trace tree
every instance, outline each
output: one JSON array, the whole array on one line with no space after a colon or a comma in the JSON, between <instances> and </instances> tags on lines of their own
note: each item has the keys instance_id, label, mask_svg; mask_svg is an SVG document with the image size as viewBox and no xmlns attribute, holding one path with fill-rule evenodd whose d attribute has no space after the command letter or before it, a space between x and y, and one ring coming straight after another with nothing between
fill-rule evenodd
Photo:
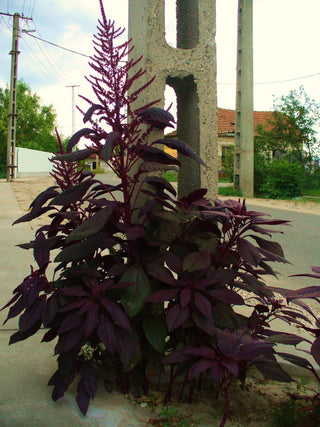
<instances>
[{"instance_id":1,"label":"tree","mask_svg":"<svg viewBox=\"0 0 320 427\"><path fill-rule=\"evenodd\" d=\"M262 152L269 157L285 158L289 161L303 164L310 165L316 151L320 146L316 138L316 131L315 127L319 122L320 116L319 111L320 105L307 95L303 86L301 86L298 91L294 90L290 91L288 95L275 100L273 115L267 126L258 125L256 130L258 135L255 141L256 151Z\"/></svg>"},{"instance_id":2,"label":"tree","mask_svg":"<svg viewBox=\"0 0 320 427\"><path fill-rule=\"evenodd\" d=\"M286 193L286 197L294 197L302 194L302 188L312 171L312 162L320 146L316 136L316 127L319 123L320 116L319 111L320 106L306 94L305 90L302 85L298 91L292 90L289 94L274 101L274 111L272 117L265 126L258 125L256 129L255 148L255 193L268 196L278 194L278 197L284 196L283 188L290 188L290 195ZM295 170L301 171L296 176L294 188L292 177Z\"/></svg>"},{"instance_id":3,"label":"tree","mask_svg":"<svg viewBox=\"0 0 320 427\"><path fill-rule=\"evenodd\" d=\"M54 132L56 118L56 114L52 105L46 106L40 104L40 98L37 94L32 93L31 89L23 80L19 80L17 84L17 110L16 139L16 146L21 147L51 152L58 152L58 146L57 139ZM0 89L0 173L5 175L6 167L6 153L7 137L8 117L9 95L8 85L5 89Z\"/></svg>"}]
</instances>

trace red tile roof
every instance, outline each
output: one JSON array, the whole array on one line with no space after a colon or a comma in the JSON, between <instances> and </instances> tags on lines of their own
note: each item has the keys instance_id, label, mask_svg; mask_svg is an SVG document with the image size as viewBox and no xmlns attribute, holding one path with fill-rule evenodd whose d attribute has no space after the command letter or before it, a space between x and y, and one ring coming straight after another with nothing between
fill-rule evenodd
<instances>
[{"instance_id":1,"label":"red tile roof","mask_svg":"<svg viewBox=\"0 0 320 427\"><path fill-rule=\"evenodd\" d=\"M235 133L235 110L233 110L218 108L218 134ZM259 124L264 126L268 125L268 122L272 117L273 112L267 111L254 111L254 129Z\"/></svg>"}]
</instances>

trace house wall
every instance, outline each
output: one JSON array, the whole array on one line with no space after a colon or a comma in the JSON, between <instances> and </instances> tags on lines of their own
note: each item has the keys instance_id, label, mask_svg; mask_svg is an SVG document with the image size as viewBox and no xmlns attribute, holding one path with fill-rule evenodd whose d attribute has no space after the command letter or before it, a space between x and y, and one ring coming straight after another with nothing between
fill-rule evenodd
<instances>
[{"instance_id":1,"label":"house wall","mask_svg":"<svg viewBox=\"0 0 320 427\"><path fill-rule=\"evenodd\" d=\"M52 163L48 160L54 155L50 152L45 152L26 148L16 147L16 164L17 166L16 177L24 177L42 175L49 175L52 170Z\"/></svg>"}]
</instances>

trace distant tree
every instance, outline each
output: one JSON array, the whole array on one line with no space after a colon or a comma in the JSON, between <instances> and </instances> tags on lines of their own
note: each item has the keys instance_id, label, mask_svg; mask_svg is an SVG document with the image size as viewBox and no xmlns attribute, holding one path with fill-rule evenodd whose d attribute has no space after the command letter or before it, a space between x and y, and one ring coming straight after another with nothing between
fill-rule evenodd
<instances>
[{"instance_id":1,"label":"distant tree","mask_svg":"<svg viewBox=\"0 0 320 427\"><path fill-rule=\"evenodd\" d=\"M319 123L320 115L320 105L307 95L303 86L301 86L298 91L294 90L290 91L288 95L275 100L274 105L274 112L267 126L258 125L256 129L257 135L255 139L255 151L268 157L284 158L290 162L297 162L301 164L310 165L317 149L319 149L319 142L316 138L316 127Z\"/></svg>"},{"instance_id":2,"label":"distant tree","mask_svg":"<svg viewBox=\"0 0 320 427\"><path fill-rule=\"evenodd\" d=\"M55 127L56 115L52 105L46 106L40 104L40 97L36 94L32 92L30 87L23 80L19 80L17 84L17 109L16 138L16 146L21 147L51 152L57 152L58 148L57 141L54 130ZM9 89L7 86L4 90L0 88L0 173L5 175L6 167L6 153L7 135L8 117L9 95Z\"/></svg>"}]
</instances>

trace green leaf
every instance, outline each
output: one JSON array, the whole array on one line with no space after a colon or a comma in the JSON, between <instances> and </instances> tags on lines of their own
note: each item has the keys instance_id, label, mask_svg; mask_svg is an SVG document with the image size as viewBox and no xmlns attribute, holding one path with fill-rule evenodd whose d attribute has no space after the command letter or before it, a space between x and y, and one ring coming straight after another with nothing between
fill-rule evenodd
<instances>
[{"instance_id":1,"label":"green leaf","mask_svg":"<svg viewBox=\"0 0 320 427\"><path fill-rule=\"evenodd\" d=\"M113 212L113 208L107 207L100 210L87 220L84 222L70 234L66 240L66 242L81 240L89 237L97 233L102 230L105 225L111 217Z\"/></svg>"},{"instance_id":2,"label":"green leaf","mask_svg":"<svg viewBox=\"0 0 320 427\"><path fill-rule=\"evenodd\" d=\"M207 269L210 266L211 262L210 254L207 252L202 252L198 251L200 252L194 252L187 255L184 261L183 265L183 269L190 272Z\"/></svg>"},{"instance_id":3,"label":"green leaf","mask_svg":"<svg viewBox=\"0 0 320 427\"><path fill-rule=\"evenodd\" d=\"M159 353L163 353L165 348L165 339L168 334L166 322L164 318L152 316L153 317L148 317L144 319L143 323L143 327L144 333L148 341L155 350Z\"/></svg>"},{"instance_id":4,"label":"green leaf","mask_svg":"<svg viewBox=\"0 0 320 427\"><path fill-rule=\"evenodd\" d=\"M150 284L148 279L144 271L140 265L136 264L129 268L122 276L120 282L128 282L132 283L132 286L126 289L123 294L121 298L121 302L124 308L127 315L131 318L138 314L142 308L144 304L144 300L149 296L150 292Z\"/></svg>"}]
</instances>

